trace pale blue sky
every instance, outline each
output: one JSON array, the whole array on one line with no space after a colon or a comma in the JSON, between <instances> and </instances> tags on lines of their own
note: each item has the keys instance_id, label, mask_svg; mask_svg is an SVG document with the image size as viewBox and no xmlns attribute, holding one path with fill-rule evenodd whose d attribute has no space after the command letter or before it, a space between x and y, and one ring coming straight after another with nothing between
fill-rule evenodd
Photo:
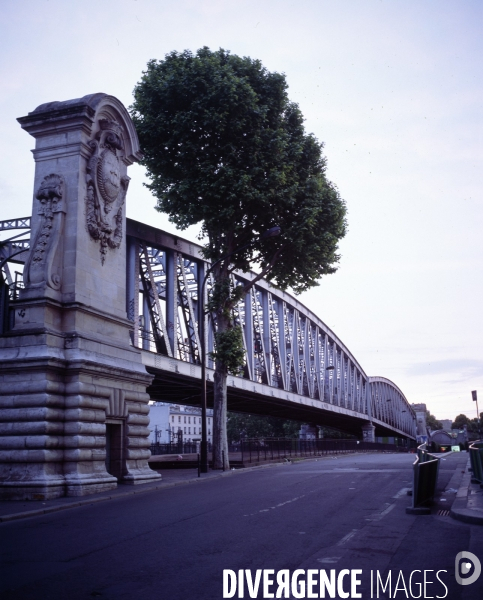
<instances>
[{"instance_id":1,"label":"pale blue sky","mask_svg":"<svg viewBox=\"0 0 483 600\"><path fill-rule=\"evenodd\" d=\"M482 58L483 2L465 0L263 0L251 1L205 0L81 0L3 0L1 13L0 92L0 219L30 214L33 176L32 141L15 120L44 102L78 97L100 91L114 95L129 106L133 88L149 58L161 58L170 50L196 49L205 45L260 59L268 69L287 73L290 97L299 103L305 116L307 130L325 142L329 178L336 183L348 206L349 232L341 247L340 270L300 299L323 319L349 347L368 374L389 377L402 389L410 402L425 402L438 418L452 418L461 412L476 416L469 391L479 388L483 407L482 244L482 131ZM128 216L166 228L166 220L152 209L154 201L142 186L144 170L135 166L128 201ZM195 230L183 234L193 238Z\"/></svg>"}]
</instances>

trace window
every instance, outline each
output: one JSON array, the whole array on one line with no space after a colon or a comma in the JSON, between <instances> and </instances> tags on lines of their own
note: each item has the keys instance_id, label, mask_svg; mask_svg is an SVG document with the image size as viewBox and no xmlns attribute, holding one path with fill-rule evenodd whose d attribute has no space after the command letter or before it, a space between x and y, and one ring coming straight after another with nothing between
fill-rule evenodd
<instances>
[{"instance_id":1,"label":"window","mask_svg":"<svg viewBox=\"0 0 483 600\"><path fill-rule=\"evenodd\" d=\"M199 423L201 424L201 416L199 419Z\"/></svg>"},{"instance_id":2,"label":"window","mask_svg":"<svg viewBox=\"0 0 483 600\"><path fill-rule=\"evenodd\" d=\"M184 427L184 434L186 434L186 427Z\"/></svg>"},{"instance_id":3,"label":"window","mask_svg":"<svg viewBox=\"0 0 483 600\"><path fill-rule=\"evenodd\" d=\"M188 418L188 423L190 424L191 423L190 418L189 416Z\"/></svg>"},{"instance_id":4,"label":"window","mask_svg":"<svg viewBox=\"0 0 483 600\"><path fill-rule=\"evenodd\" d=\"M178 416L178 422L181 423L181 416Z\"/></svg>"},{"instance_id":5,"label":"window","mask_svg":"<svg viewBox=\"0 0 483 600\"><path fill-rule=\"evenodd\" d=\"M174 422L175 418L176 417L172 416L172 422Z\"/></svg>"},{"instance_id":6,"label":"window","mask_svg":"<svg viewBox=\"0 0 483 600\"><path fill-rule=\"evenodd\" d=\"M186 416L184 416L184 422L186 425Z\"/></svg>"}]
</instances>

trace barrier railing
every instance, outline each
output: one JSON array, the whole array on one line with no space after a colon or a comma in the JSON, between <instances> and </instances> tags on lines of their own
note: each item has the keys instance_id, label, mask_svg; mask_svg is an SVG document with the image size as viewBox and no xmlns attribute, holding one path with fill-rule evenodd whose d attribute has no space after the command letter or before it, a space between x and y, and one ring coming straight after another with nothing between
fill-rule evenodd
<instances>
[{"instance_id":1,"label":"barrier railing","mask_svg":"<svg viewBox=\"0 0 483 600\"><path fill-rule=\"evenodd\" d=\"M411 514L430 514L431 511L429 507L433 500L436 488L438 477L440 459L427 451L426 444L422 444L417 449L417 456L413 466L412 506L406 508L406 513Z\"/></svg>"},{"instance_id":2,"label":"barrier railing","mask_svg":"<svg viewBox=\"0 0 483 600\"><path fill-rule=\"evenodd\" d=\"M199 453L200 448L199 443L193 442L173 442L171 443L153 443L150 447L151 455L167 455L178 454L182 455L187 454L195 454ZM209 444L208 447L209 452L211 452L211 444Z\"/></svg>"},{"instance_id":3,"label":"barrier railing","mask_svg":"<svg viewBox=\"0 0 483 600\"><path fill-rule=\"evenodd\" d=\"M471 483L479 483L483 485L483 441L479 440L472 443L469 447L470 458L471 464L472 474Z\"/></svg>"},{"instance_id":4,"label":"barrier railing","mask_svg":"<svg viewBox=\"0 0 483 600\"><path fill-rule=\"evenodd\" d=\"M241 454L241 458L244 463L248 463L271 460L288 459L300 457L320 456L326 454L335 454L361 452L383 451L390 452L407 452L409 447L390 444L352 440L340 440L318 439L314 440L286 439L245 439L240 442L238 447Z\"/></svg>"},{"instance_id":5,"label":"barrier railing","mask_svg":"<svg viewBox=\"0 0 483 600\"><path fill-rule=\"evenodd\" d=\"M290 459L301 457L321 456L327 454L341 454L359 452L407 452L411 449L407 446L374 442L367 442L349 439L326 439L306 440L286 438L241 439L240 441L229 443L230 462L252 463L263 461ZM195 454L199 452L199 443L192 442L165 444L158 443L150 445L151 455ZM211 444L209 444L209 452L211 452Z\"/></svg>"}]
</instances>

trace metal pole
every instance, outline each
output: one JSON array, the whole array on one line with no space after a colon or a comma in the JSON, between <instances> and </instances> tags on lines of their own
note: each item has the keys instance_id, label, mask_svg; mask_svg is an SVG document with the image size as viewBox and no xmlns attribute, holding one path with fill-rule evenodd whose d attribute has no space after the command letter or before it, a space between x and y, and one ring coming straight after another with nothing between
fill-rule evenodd
<instances>
[{"instance_id":1,"label":"metal pole","mask_svg":"<svg viewBox=\"0 0 483 600\"><path fill-rule=\"evenodd\" d=\"M480 415L478 407L478 400L476 400L477 417L478 435L479 439L481 439L481 428Z\"/></svg>"},{"instance_id":2,"label":"metal pole","mask_svg":"<svg viewBox=\"0 0 483 600\"><path fill-rule=\"evenodd\" d=\"M471 392L473 401L476 401L477 419L478 436L480 440L481 439L481 435L480 418L480 413L479 413L477 396L477 392L476 390Z\"/></svg>"},{"instance_id":3,"label":"metal pole","mask_svg":"<svg viewBox=\"0 0 483 600\"><path fill-rule=\"evenodd\" d=\"M200 338L201 350L200 354L201 360L201 377L202 381L201 400L201 408L202 430L200 448L200 473L208 473L208 456L207 433L207 398L206 375L206 358L205 335L205 316L204 293L207 277L210 271L210 268L204 276L201 288L201 305L199 329L200 329Z\"/></svg>"}]
</instances>

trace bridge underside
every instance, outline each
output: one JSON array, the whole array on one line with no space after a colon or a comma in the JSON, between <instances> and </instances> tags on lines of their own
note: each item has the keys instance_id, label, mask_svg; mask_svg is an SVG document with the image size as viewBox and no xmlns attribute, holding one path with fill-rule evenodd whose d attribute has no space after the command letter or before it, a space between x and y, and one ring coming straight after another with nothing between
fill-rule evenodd
<instances>
[{"instance_id":1,"label":"bridge underside","mask_svg":"<svg viewBox=\"0 0 483 600\"><path fill-rule=\"evenodd\" d=\"M362 427L369 419L321 409L318 401L315 406L300 404L296 404L292 401L265 395L262 401L259 393L236 387L228 386L227 390L228 406L229 411L275 417L335 428L356 436L362 439ZM166 371L147 366L147 371L156 377L147 391L153 401L157 401L194 406L200 406L201 396L201 382L199 378L189 378L184 374ZM393 436L404 438L408 436L383 425L375 420L371 420L376 427L375 436ZM213 382L208 380L207 385L208 396L207 400L208 408L213 408Z\"/></svg>"}]
</instances>

